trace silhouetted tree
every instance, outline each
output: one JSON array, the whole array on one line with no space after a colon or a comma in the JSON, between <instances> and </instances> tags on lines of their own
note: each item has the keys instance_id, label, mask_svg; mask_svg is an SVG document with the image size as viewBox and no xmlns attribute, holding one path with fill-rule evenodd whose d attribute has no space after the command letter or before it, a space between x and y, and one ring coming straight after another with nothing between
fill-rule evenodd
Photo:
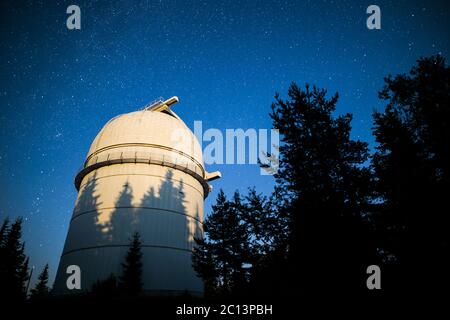
<instances>
[{"instance_id":1,"label":"silhouetted tree","mask_svg":"<svg viewBox=\"0 0 450 320\"><path fill-rule=\"evenodd\" d=\"M260 256L267 254L271 249L277 235L276 229L278 226L277 217L271 209L270 204L266 196L257 193L254 188L249 190L248 194L245 198L245 203L241 204L241 210L242 208L241 216L248 233L251 234L251 238L250 245L254 251L253 254L253 259L258 260Z\"/></svg>"},{"instance_id":2,"label":"silhouetted tree","mask_svg":"<svg viewBox=\"0 0 450 320\"><path fill-rule=\"evenodd\" d=\"M243 202L239 195L229 202L221 190L211 214L205 221L205 239L196 239L193 260L194 269L205 281L209 291L232 293L248 288L258 294L266 290L277 296L284 293L307 295L333 293L339 298L348 293L357 294L366 293L366 267L372 264L381 264L387 289L397 287L409 292L431 286L446 288L448 281L445 271L449 269L449 206L446 198L449 188L450 143L449 70L441 56L421 59L409 74L386 78L386 84L379 96L389 102L383 113L374 113L374 133L378 145L370 167L367 143L350 138L352 115L334 116L338 95L327 98L326 90L308 86L301 90L294 82L290 87L286 101L276 95L270 116L281 135L279 170L275 175L276 187L269 199L251 190Z\"/></svg>"},{"instance_id":3,"label":"silhouetted tree","mask_svg":"<svg viewBox=\"0 0 450 320\"><path fill-rule=\"evenodd\" d=\"M7 269L6 262L6 240L9 232L10 224L9 219L5 218L0 229L0 276L0 280L3 280L6 276Z\"/></svg>"},{"instance_id":4,"label":"silhouetted tree","mask_svg":"<svg viewBox=\"0 0 450 320\"><path fill-rule=\"evenodd\" d=\"M50 289L48 286L48 264L46 264L43 270L40 274L38 278L38 281L34 288L30 291L31 294L30 299L34 300L38 300L47 298L49 294Z\"/></svg>"},{"instance_id":5,"label":"silhouetted tree","mask_svg":"<svg viewBox=\"0 0 450 320\"><path fill-rule=\"evenodd\" d=\"M142 261L141 242L139 233L135 232L132 239L131 244L126 256L125 261L122 265L123 269L123 272L119 279L119 288L121 292L127 295L134 296L139 295L142 291Z\"/></svg>"},{"instance_id":6,"label":"silhouetted tree","mask_svg":"<svg viewBox=\"0 0 450 320\"><path fill-rule=\"evenodd\" d=\"M380 251L385 265L391 273L385 284L405 291L424 290L423 286L440 286L444 289L449 277L445 274L449 268L448 259L450 250L449 243L449 213L448 195L450 176L450 89L449 84L450 70L442 56L419 59L409 73L386 78L384 87L378 96L388 102L385 110L374 114L374 133L378 146L373 158L373 167L376 178L376 188L382 207L375 220L380 242Z\"/></svg>"},{"instance_id":7,"label":"silhouetted tree","mask_svg":"<svg viewBox=\"0 0 450 320\"><path fill-rule=\"evenodd\" d=\"M103 280L99 280L95 282L92 286L91 290L91 294L95 297L102 298L110 298L116 296L118 293L118 286L119 286L117 278L114 274L110 274L110 276Z\"/></svg>"},{"instance_id":8,"label":"silhouetted tree","mask_svg":"<svg viewBox=\"0 0 450 320\"><path fill-rule=\"evenodd\" d=\"M26 299L28 296L28 292L27 292L31 274L30 275L29 268L29 257L25 256L25 260L24 262L19 269L19 275L18 273L19 281L22 285L23 289L23 294L19 296L22 297ZM24 248L24 243L23 246Z\"/></svg>"},{"instance_id":9,"label":"silhouetted tree","mask_svg":"<svg viewBox=\"0 0 450 320\"><path fill-rule=\"evenodd\" d=\"M211 297L216 295L217 293L219 283L218 282L219 273L218 272L218 266L216 266L216 261L213 256L213 249L211 245L203 238L194 238L196 245L194 246L192 260L194 269L198 275L198 276L202 278L204 282L204 295L207 297Z\"/></svg>"},{"instance_id":10,"label":"silhouetted tree","mask_svg":"<svg viewBox=\"0 0 450 320\"><path fill-rule=\"evenodd\" d=\"M333 117L338 99L337 93L329 98L325 97L328 91L307 85L302 90L293 82L288 91L288 97L284 102L277 93L270 115L275 128L279 129L281 137L279 171L275 176L278 189L288 201L282 210L286 210L289 218L288 264L290 270L279 270L288 276L285 281L292 290L310 294L316 293L325 294L331 291L337 291L341 294L365 286L365 269L372 261L370 256L374 251L371 246L370 229L362 217L369 209L371 179L370 170L362 165L368 160L368 148L367 143L350 138L352 116L349 114Z\"/></svg>"},{"instance_id":11,"label":"silhouetted tree","mask_svg":"<svg viewBox=\"0 0 450 320\"><path fill-rule=\"evenodd\" d=\"M243 294L248 282L249 274L248 270L250 261L251 263L249 240L249 235L242 219L242 214L244 207L242 203L240 194L236 191L231 202L227 200L223 190L220 190L215 203L212 207L213 211L206 219L204 225L204 230L206 234L206 238L202 239L196 239L196 245L193 256L193 266L197 273L207 281L206 286L217 285L215 292L220 295L239 294ZM211 292L211 286L205 290Z\"/></svg>"},{"instance_id":12,"label":"silhouetted tree","mask_svg":"<svg viewBox=\"0 0 450 320\"><path fill-rule=\"evenodd\" d=\"M281 276L281 272L285 266L286 256L287 236L289 232L288 220L284 210L281 209L284 203L279 193L275 190L271 196L267 197L257 193L254 188L249 190L248 194L245 198L245 206L242 215L248 234L250 235L249 248L251 268L249 269L250 277L250 288L252 296L270 296L277 295L285 285Z\"/></svg>"},{"instance_id":13,"label":"silhouetted tree","mask_svg":"<svg viewBox=\"0 0 450 320\"><path fill-rule=\"evenodd\" d=\"M3 248L5 239L9 229L9 219L7 218L5 218L0 229L0 248Z\"/></svg>"},{"instance_id":14,"label":"silhouetted tree","mask_svg":"<svg viewBox=\"0 0 450 320\"><path fill-rule=\"evenodd\" d=\"M10 225L8 220L4 220L1 230L2 234L0 268L0 285L1 298L7 300L24 300L26 297L26 283L28 279L28 260L24 253L24 244L21 239L22 235L22 219L18 217L12 225Z\"/></svg>"}]
</instances>

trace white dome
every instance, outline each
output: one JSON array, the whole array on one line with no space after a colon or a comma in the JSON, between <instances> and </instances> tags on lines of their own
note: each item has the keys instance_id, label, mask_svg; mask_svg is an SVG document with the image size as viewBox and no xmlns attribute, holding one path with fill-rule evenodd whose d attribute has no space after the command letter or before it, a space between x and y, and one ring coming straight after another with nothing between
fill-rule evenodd
<instances>
[{"instance_id":1,"label":"white dome","mask_svg":"<svg viewBox=\"0 0 450 320\"><path fill-rule=\"evenodd\" d=\"M133 151L144 152L146 149L141 148L156 148L181 154L193 160L204 169L201 146L192 132L181 119L165 112L143 110L117 116L109 121L102 129L96 137L91 146L87 156L87 161L96 156L102 153Z\"/></svg>"},{"instance_id":2,"label":"white dome","mask_svg":"<svg viewBox=\"0 0 450 320\"><path fill-rule=\"evenodd\" d=\"M109 121L98 134L91 145L85 162L82 168L75 177L75 187L79 188L87 174L100 167L125 163L138 163L155 164L180 170L191 175L202 184L206 197L210 189L208 182L220 177L220 172L209 173L205 171L201 146L193 133L179 117L171 110L163 110L155 111L147 109L117 116Z\"/></svg>"}]
</instances>

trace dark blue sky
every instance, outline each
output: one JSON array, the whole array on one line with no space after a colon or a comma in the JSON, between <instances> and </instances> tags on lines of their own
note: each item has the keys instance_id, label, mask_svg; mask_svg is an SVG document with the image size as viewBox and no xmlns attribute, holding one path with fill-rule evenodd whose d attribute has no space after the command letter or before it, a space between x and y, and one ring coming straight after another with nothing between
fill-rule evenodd
<instances>
[{"instance_id":1,"label":"dark blue sky","mask_svg":"<svg viewBox=\"0 0 450 320\"><path fill-rule=\"evenodd\" d=\"M136 110L157 97L179 96L181 101L174 109L192 129L194 120L203 120L203 128L272 128L268 113L275 91L285 95L290 82L315 84L341 94L337 113L353 112L353 136L371 143L372 111L384 105L376 96L386 74L406 72L420 56L439 54L449 57L450 21L447 1L267 1L67 1L35 1L31 3L14 0L1 2L0 41L0 218L23 216L26 249L38 271L49 261L53 278L65 238L76 195L72 179L84 160L90 144L98 131L112 116ZM209 211L218 189L223 188L228 195L237 188L244 191L250 185L267 194L273 186L273 177L259 175L259 167L252 165L218 165L208 167L209 171L220 170L224 177L214 183L214 191L207 200L205 211ZM66 27L66 9L72 3L81 7L81 31L69 31ZM366 8L371 4L379 4L382 14L381 30L366 29Z\"/></svg>"}]
</instances>

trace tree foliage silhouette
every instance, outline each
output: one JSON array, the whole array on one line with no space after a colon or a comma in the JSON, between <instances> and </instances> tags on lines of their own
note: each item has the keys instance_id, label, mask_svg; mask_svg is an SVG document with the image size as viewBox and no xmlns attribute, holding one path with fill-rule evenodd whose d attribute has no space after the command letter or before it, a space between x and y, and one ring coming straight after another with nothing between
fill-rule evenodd
<instances>
[{"instance_id":1,"label":"tree foliage silhouette","mask_svg":"<svg viewBox=\"0 0 450 320\"><path fill-rule=\"evenodd\" d=\"M287 211L283 209L285 204L285 200L277 187L270 197L267 197L257 193L255 189L249 189L249 191L245 198L245 204L242 218L246 227L250 240L249 246L252 250L249 258L251 264L249 282L249 293L253 296L263 296L278 295L286 285L284 282L283 274L286 269L286 257L289 233L289 221Z\"/></svg>"},{"instance_id":2,"label":"tree foliage silhouette","mask_svg":"<svg viewBox=\"0 0 450 320\"><path fill-rule=\"evenodd\" d=\"M276 95L270 116L281 137L279 164L274 193L267 199L259 198L254 190L249 192L244 205L240 205L239 223L226 220L233 202L228 202L221 191L211 215L205 222L206 239L199 239L194 254L194 267L212 286L229 288L230 270L244 261L249 265L246 286L258 293L265 289L275 293L299 294L328 293L365 292L366 267L372 264L381 264L386 272L384 279L387 289L396 288L406 292L437 286L445 287L446 279L445 272L448 268L449 237L448 233L449 221L447 195L449 188L450 143L449 70L441 56L419 59L408 75L388 76L379 96L388 102L385 110L374 114L374 134L377 144L376 151L370 159L367 143L350 138L352 115L334 116L338 99L337 93L328 98L326 90L307 86L303 90L294 83L290 86L286 101ZM227 245L240 239L236 231L241 224L246 229L240 243L245 243L245 260L235 253L235 247L226 251ZM221 250L232 253L225 264Z\"/></svg>"},{"instance_id":3,"label":"tree foliage silhouette","mask_svg":"<svg viewBox=\"0 0 450 320\"><path fill-rule=\"evenodd\" d=\"M377 196L381 199L382 206L376 221L378 227L383 257L386 266L394 270L387 284L397 288L423 289L423 286L438 285L443 286L446 278L445 273L448 269L449 237L449 207L447 199L450 178L450 125L450 95L449 84L450 70L441 56L420 59L409 73L386 78L384 87L378 95L387 102L385 110L374 114L374 133L378 146L372 162L375 176Z\"/></svg>"},{"instance_id":4,"label":"tree foliage silhouette","mask_svg":"<svg viewBox=\"0 0 450 320\"><path fill-rule=\"evenodd\" d=\"M9 218L5 218L3 222L1 227L0 228L0 249L3 250L3 245L7 235L9 226ZM2 252L1 250L0 252Z\"/></svg>"},{"instance_id":5,"label":"tree foliage silhouette","mask_svg":"<svg viewBox=\"0 0 450 320\"><path fill-rule=\"evenodd\" d=\"M373 253L369 227L362 217L369 210L371 194L371 177L369 169L363 166L369 156L367 143L350 138L352 114L333 116L338 100L338 93L327 99L327 90L306 85L305 89L301 89L293 82L288 91L288 98L284 101L277 94L270 114L274 126L280 130L281 138L279 171L275 176L277 185L289 200L284 210L288 212L290 223L290 235L288 251L290 269L286 275L305 293L315 291L324 293L331 290L349 287L357 288L368 258ZM333 273L328 269L333 265Z\"/></svg>"},{"instance_id":6,"label":"tree foliage silhouette","mask_svg":"<svg viewBox=\"0 0 450 320\"><path fill-rule=\"evenodd\" d=\"M251 189L244 202L227 201L224 194L220 193L212 213L205 223L206 237L194 254L194 267L205 272L205 267L212 264L207 270L209 275L214 275L214 270L219 275L216 279L222 289L230 290L230 277L239 266L245 266L243 286L238 290L236 285L233 291L240 292L249 284L250 289L257 293L263 288L277 294L297 292L310 293L315 290L320 293L347 287L358 288L365 283L361 281L366 266L372 263L376 253L369 223L364 217L371 211L372 194L370 169L363 165L369 158L368 143L352 140L350 136L352 115L347 114L333 118L338 98L337 94L328 99L326 90L308 86L301 90L294 82L289 88L287 100L283 100L277 94L270 114L275 128L279 129L282 141L280 148L279 170L276 176L276 189L268 200ZM204 258L203 270L197 266L199 258ZM239 215L231 215L231 208L238 208ZM239 251L239 244L244 250ZM328 269L333 266L333 273ZM225 260L226 253L230 253Z\"/></svg>"},{"instance_id":7,"label":"tree foliage silhouette","mask_svg":"<svg viewBox=\"0 0 450 320\"><path fill-rule=\"evenodd\" d=\"M219 272L215 257L213 255L213 245L209 242L202 238L195 238L196 245L194 246L193 253L192 257L193 267L197 274L203 279L204 283L204 292L205 296L210 297L214 296L218 294L219 280L220 273Z\"/></svg>"},{"instance_id":8,"label":"tree foliage silhouette","mask_svg":"<svg viewBox=\"0 0 450 320\"><path fill-rule=\"evenodd\" d=\"M99 298L113 298L119 295L119 286L117 277L113 274L110 274L106 279L100 280L97 281L93 284L90 292L92 296Z\"/></svg>"},{"instance_id":9,"label":"tree foliage silhouette","mask_svg":"<svg viewBox=\"0 0 450 320\"><path fill-rule=\"evenodd\" d=\"M240 195L237 191L231 200L227 200L223 190L220 190L217 197L216 202L212 207L212 212L206 220L204 224L204 230L209 237L202 239L195 239L196 243L193 256L193 265L194 269L200 276L206 280L205 289L206 293L213 293L221 295L237 294L238 290L242 293L248 280L248 274L247 265L250 261L249 246L249 235L242 220L243 208L242 200Z\"/></svg>"},{"instance_id":10,"label":"tree foliage silhouette","mask_svg":"<svg viewBox=\"0 0 450 320\"><path fill-rule=\"evenodd\" d=\"M0 237L1 241L0 246L0 283L2 284L0 290L2 299L9 300L13 300L17 301L26 299L26 284L29 278L28 267L28 259L24 252L25 245L21 239L22 235L22 218L17 218L14 223L10 224L8 219L5 219L0 230Z\"/></svg>"},{"instance_id":11,"label":"tree foliage silhouette","mask_svg":"<svg viewBox=\"0 0 450 320\"><path fill-rule=\"evenodd\" d=\"M48 297L49 295L50 290L48 286L48 269L49 267L47 263L44 268L40 274L38 278L38 281L34 288L32 289L30 293L31 293L30 299L35 300L44 299Z\"/></svg>"},{"instance_id":12,"label":"tree foliage silhouette","mask_svg":"<svg viewBox=\"0 0 450 320\"><path fill-rule=\"evenodd\" d=\"M123 272L119 279L119 290L123 293L127 295L134 296L139 295L142 291L142 261L141 242L139 233L135 232L132 239L131 244L126 256L125 261L122 265L123 269Z\"/></svg>"},{"instance_id":13,"label":"tree foliage silhouette","mask_svg":"<svg viewBox=\"0 0 450 320\"><path fill-rule=\"evenodd\" d=\"M240 296L248 294L252 291L257 274L261 274L261 270L267 263L266 256L273 252L280 235L278 227L281 221L276 218L268 198L256 193L255 189L250 189L248 195L243 197L236 191L229 201L221 189L215 203L212 207L213 211L207 218L204 224L205 238L195 239L196 243L193 255L193 266L198 275L205 280L205 295L209 296L218 295L229 295Z\"/></svg>"}]
</instances>

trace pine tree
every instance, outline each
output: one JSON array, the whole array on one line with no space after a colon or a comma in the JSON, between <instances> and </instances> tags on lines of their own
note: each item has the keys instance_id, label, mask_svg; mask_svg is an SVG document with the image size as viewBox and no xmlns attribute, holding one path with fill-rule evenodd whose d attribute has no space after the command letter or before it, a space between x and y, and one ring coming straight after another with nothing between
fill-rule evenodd
<instances>
[{"instance_id":1,"label":"pine tree","mask_svg":"<svg viewBox=\"0 0 450 320\"><path fill-rule=\"evenodd\" d=\"M119 279L119 288L121 292L127 295L134 296L139 295L142 291L142 261L141 242L139 232L134 232L132 240L128 251L124 263L122 263L123 272Z\"/></svg>"},{"instance_id":2,"label":"pine tree","mask_svg":"<svg viewBox=\"0 0 450 320\"><path fill-rule=\"evenodd\" d=\"M0 248L3 248L5 239L6 239L6 235L8 234L9 228L9 219L7 218L5 218L0 229Z\"/></svg>"},{"instance_id":3,"label":"pine tree","mask_svg":"<svg viewBox=\"0 0 450 320\"><path fill-rule=\"evenodd\" d=\"M38 281L34 288L31 290L31 294L30 298L34 300L44 299L48 297L50 289L49 290L48 283L48 264L46 264L44 268L40 274L38 278Z\"/></svg>"},{"instance_id":4,"label":"pine tree","mask_svg":"<svg viewBox=\"0 0 450 320\"><path fill-rule=\"evenodd\" d=\"M7 259L6 254L6 241L9 231L10 226L9 224L9 220L8 218L4 219L4 220L0 229L0 281L4 281L2 280L5 279L7 272L7 267L6 263Z\"/></svg>"},{"instance_id":5,"label":"pine tree","mask_svg":"<svg viewBox=\"0 0 450 320\"><path fill-rule=\"evenodd\" d=\"M282 191L284 199L289 199L283 210L287 211L289 222L289 231L288 256L290 269L278 271L287 275L285 280L293 291L301 290L305 294L316 292L323 293L329 290L336 290L343 294L346 288L350 291L357 289L364 275L363 271L369 260L366 256L374 253L369 236L368 226L362 217L369 208L371 177L369 169L362 166L368 159L368 143L350 139L352 115L347 114L336 117L333 116L338 100L338 93L328 98L326 90L306 85L305 89L301 89L293 82L288 91L288 97L285 101L276 95L271 115L274 127L279 129L282 142L280 148L279 171L275 176L278 190Z\"/></svg>"},{"instance_id":6,"label":"pine tree","mask_svg":"<svg viewBox=\"0 0 450 320\"><path fill-rule=\"evenodd\" d=\"M212 207L213 211L204 222L204 229L206 236L204 239L196 239L196 247L193 254L193 265L198 274L206 281L208 285L214 284L217 285L215 292L222 295L237 294L243 294L248 281L249 274L248 269L248 265L251 261L250 253L249 236L242 218L243 206L240 194L236 192L231 201L227 200L223 190L220 190L215 203Z\"/></svg>"},{"instance_id":7,"label":"pine tree","mask_svg":"<svg viewBox=\"0 0 450 320\"><path fill-rule=\"evenodd\" d=\"M448 277L446 273L450 266L447 261L450 250L450 240L448 229L450 224L449 209L447 198L450 187L450 87L450 69L441 55L419 59L409 73L386 78L384 87L378 95L387 102L385 110L374 114L374 133L378 146L373 158L373 167L376 179L377 193L382 205L376 221L385 269L390 271L385 278L386 288L393 287L406 292L440 286L444 287Z\"/></svg>"},{"instance_id":8,"label":"pine tree","mask_svg":"<svg viewBox=\"0 0 450 320\"><path fill-rule=\"evenodd\" d=\"M276 211L274 205L274 196L268 197L258 193L254 188L250 188L245 198L244 206L242 212L242 218L247 229L247 231L251 236L250 244L254 252L253 253L255 260L270 253L279 243L283 242L282 238L286 233L286 221L281 214Z\"/></svg>"},{"instance_id":9,"label":"pine tree","mask_svg":"<svg viewBox=\"0 0 450 320\"><path fill-rule=\"evenodd\" d=\"M21 239L22 233L22 218L17 218L15 222L8 228L8 223L3 224L8 231L4 231L2 248L1 279L2 286L0 288L1 298L8 300L24 300L26 297L26 285L28 278L28 260L24 253L24 248L25 246Z\"/></svg>"},{"instance_id":10,"label":"pine tree","mask_svg":"<svg viewBox=\"0 0 450 320\"><path fill-rule=\"evenodd\" d=\"M249 242L251 267L249 270L249 284L252 296L271 296L278 295L284 286L281 276L285 259L288 229L287 219L281 206L283 204L276 191L269 197L257 193L254 188L249 190L248 194L245 198L243 217L247 231L250 236Z\"/></svg>"},{"instance_id":11,"label":"pine tree","mask_svg":"<svg viewBox=\"0 0 450 320\"><path fill-rule=\"evenodd\" d=\"M229 244L229 261L231 268L231 284L230 289L234 295L245 295L248 288L247 288L251 272L254 252L250 240L250 236L244 217L246 212L246 207L239 192L236 190L230 203L230 212L225 216L227 225L229 229L228 246Z\"/></svg>"},{"instance_id":12,"label":"pine tree","mask_svg":"<svg viewBox=\"0 0 450 320\"><path fill-rule=\"evenodd\" d=\"M0 283L4 283L3 284L7 283L9 276L8 269L8 261L6 251L6 240L8 236L10 226L9 224L9 220L7 217L3 222L0 231ZM6 290L1 287L0 288L0 298L4 298L7 294Z\"/></svg>"},{"instance_id":13,"label":"pine tree","mask_svg":"<svg viewBox=\"0 0 450 320\"><path fill-rule=\"evenodd\" d=\"M205 239L201 238L194 238L196 244L193 249L192 264L194 269L199 277L203 279L204 283L204 295L207 297L211 297L217 295L218 279L218 271L216 265L216 261L213 256L212 249L209 244Z\"/></svg>"},{"instance_id":14,"label":"pine tree","mask_svg":"<svg viewBox=\"0 0 450 320\"><path fill-rule=\"evenodd\" d=\"M18 276L19 279L19 283L21 283L23 288L23 297L25 300L28 296L28 292L27 292L30 279L29 264L29 258L30 257L26 256L25 260L21 267L20 266ZM23 246L24 248L24 243Z\"/></svg>"},{"instance_id":15,"label":"pine tree","mask_svg":"<svg viewBox=\"0 0 450 320\"><path fill-rule=\"evenodd\" d=\"M102 298L111 298L117 295L118 291L118 283L117 278L114 274L110 274L110 276L103 280L99 280L95 282L92 286L91 290L91 294L95 297Z\"/></svg>"}]
</instances>

